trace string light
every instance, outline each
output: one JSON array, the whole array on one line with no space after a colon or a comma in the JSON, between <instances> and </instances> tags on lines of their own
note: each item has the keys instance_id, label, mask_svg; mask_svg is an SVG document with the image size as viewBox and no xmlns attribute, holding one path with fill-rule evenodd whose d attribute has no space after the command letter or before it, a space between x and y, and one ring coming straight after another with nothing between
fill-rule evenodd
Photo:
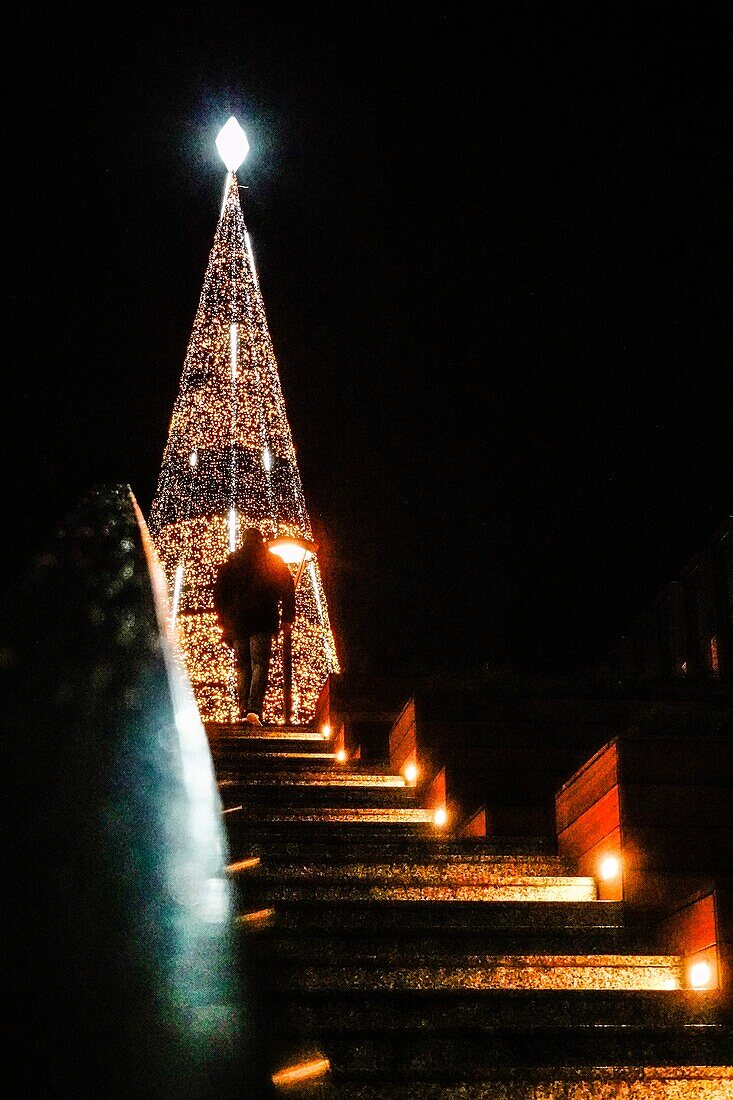
<instances>
[{"instance_id":1,"label":"string light","mask_svg":"<svg viewBox=\"0 0 733 1100\"><path fill-rule=\"evenodd\" d=\"M257 526L265 538L284 537L313 540L313 535L303 493L266 315L240 205L237 180L232 171L186 355L179 393L174 408L149 524L172 589L176 588L176 627L203 720L225 722L238 718L233 656L223 641L213 608L213 586L218 568L238 543L242 530ZM304 723L312 719L318 695L329 673L339 669L318 562L312 557L296 594L296 619L292 634L294 721ZM263 715L267 722L283 723L283 682L281 638L274 647L269 687Z\"/></svg>"},{"instance_id":2,"label":"string light","mask_svg":"<svg viewBox=\"0 0 733 1100\"><path fill-rule=\"evenodd\" d=\"M179 562L175 571L173 591L171 617L171 622L175 624L177 616L183 579L184 567L183 562Z\"/></svg>"}]
</instances>

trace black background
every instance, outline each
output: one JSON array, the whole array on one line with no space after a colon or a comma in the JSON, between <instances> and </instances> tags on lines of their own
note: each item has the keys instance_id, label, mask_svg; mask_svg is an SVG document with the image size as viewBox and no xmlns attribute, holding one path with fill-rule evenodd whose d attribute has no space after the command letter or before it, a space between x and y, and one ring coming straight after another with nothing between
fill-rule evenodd
<instances>
[{"instance_id":1,"label":"black background","mask_svg":"<svg viewBox=\"0 0 733 1100\"><path fill-rule=\"evenodd\" d=\"M218 129L233 111L249 134L252 150L242 171L243 195L309 507L321 544L326 584L343 656L352 668L401 671L500 664L553 670L593 663L729 513L732 505L730 185L731 30L722 5L296 5L247 3L135 17L123 6L17 14L5 64L6 307L3 415L7 583L92 483L128 480L148 512L222 194L225 173L212 145Z\"/></svg>"}]
</instances>

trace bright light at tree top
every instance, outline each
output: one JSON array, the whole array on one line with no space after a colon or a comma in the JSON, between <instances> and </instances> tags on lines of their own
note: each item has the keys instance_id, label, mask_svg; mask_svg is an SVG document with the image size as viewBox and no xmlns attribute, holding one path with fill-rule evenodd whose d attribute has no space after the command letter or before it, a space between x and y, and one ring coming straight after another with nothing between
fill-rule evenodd
<instances>
[{"instance_id":1,"label":"bright light at tree top","mask_svg":"<svg viewBox=\"0 0 733 1100\"><path fill-rule=\"evenodd\" d=\"M234 116L231 116L220 131L216 139L216 147L225 165L230 172L236 172L248 154L250 146L245 133Z\"/></svg>"}]
</instances>

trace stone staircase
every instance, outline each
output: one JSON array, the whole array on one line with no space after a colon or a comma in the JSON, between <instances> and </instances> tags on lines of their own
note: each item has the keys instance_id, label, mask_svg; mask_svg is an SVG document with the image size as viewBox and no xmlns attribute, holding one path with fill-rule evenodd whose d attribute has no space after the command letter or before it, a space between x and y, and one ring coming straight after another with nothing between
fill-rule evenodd
<instances>
[{"instance_id":1,"label":"stone staircase","mask_svg":"<svg viewBox=\"0 0 733 1100\"><path fill-rule=\"evenodd\" d=\"M313 729L258 730L236 725L208 727L231 846L231 875L236 883L249 987L258 1004L262 1038L278 1089L292 1096L373 1098L402 1097L598 1100L614 1097L680 1099L733 1097L733 1044L716 992L687 990L680 958L658 953L626 919L623 903L598 901L595 880L577 875L554 854L551 840L452 838L401 775L340 758L332 742Z\"/></svg>"}]
</instances>

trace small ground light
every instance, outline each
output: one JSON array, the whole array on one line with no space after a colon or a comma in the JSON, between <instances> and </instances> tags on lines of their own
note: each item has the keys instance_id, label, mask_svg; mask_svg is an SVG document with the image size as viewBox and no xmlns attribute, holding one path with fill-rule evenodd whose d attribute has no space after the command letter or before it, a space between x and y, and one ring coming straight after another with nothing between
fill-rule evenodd
<instances>
[{"instance_id":1,"label":"small ground light","mask_svg":"<svg viewBox=\"0 0 733 1100\"><path fill-rule=\"evenodd\" d=\"M418 776L418 770L417 765L413 763L408 763L404 770L404 779L410 784L415 784Z\"/></svg>"},{"instance_id":2,"label":"small ground light","mask_svg":"<svg viewBox=\"0 0 733 1100\"><path fill-rule=\"evenodd\" d=\"M233 874L255 869L260 865L260 858L257 856L253 856L231 863L224 868L227 873Z\"/></svg>"},{"instance_id":3,"label":"small ground light","mask_svg":"<svg viewBox=\"0 0 733 1100\"><path fill-rule=\"evenodd\" d=\"M321 727L321 733L324 739L328 739L331 735L331 727L329 723L324 723Z\"/></svg>"},{"instance_id":4,"label":"small ground light","mask_svg":"<svg viewBox=\"0 0 733 1100\"><path fill-rule=\"evenodd\" d=\"M441 806L436 809L433 816L433 822L436 827L441 828L445 826L447 822L447 812L445 808Z\"/></svg>"},{"instance_id":5,"label":"small ground light","mask_svg":"<svg viewBox=\"0 0 733 1100\"><path fill-rule=\"evenodd\" d=\"M329 1060L324 1057L316 1057L309 1061L297 1064L279 1071L272 1076L272 1082L277 1087L288 1086L293 1084L322 1076L329 1072L330 1066Z\"/></svg>"},{"instance_id":6,"label":"small ground light","mask_svg":"<svg viewBox=\"0 0 733 1100\"><path fill-rule=\"evenodd\" d=\"M621 870L621 862L619 857L615 855L607 855L601 862L599 869L599 873L602 880L607 881L617 878Z\"/></svg>"},{"instance_id":7,"label":"small ground light","mask_svg":"<svg viewBox=\"0 0 733 1100\"><path fill-rule=\"evenodd\" d=\"M691 966L688 973L690 985L694 989L701 989L708 988L712 983L712 968L708 962L704 961L698 961Z\"/></svg>"},{"instance_id":8,"label":"small ground light","mask_svg":"<svg viewBox=\"0 0 733 1100\"><path fill-rule=\"evenodd\" d=\"M237 924L241 927L256 926L268 923L275 917L275 911L272 907L237 915Z\"/></svg>"},{"instance_id":9,"label":"small ground light","mask_svg":"<svg viewBox=\"0 0 733 1100\"><path fill-rule=\"evenodd\" d=\"M342 748L337 751L336 756L337 761L341 763L345 762L347 759L347 754L345 749Z\"/></svg>"}]
</instances>

